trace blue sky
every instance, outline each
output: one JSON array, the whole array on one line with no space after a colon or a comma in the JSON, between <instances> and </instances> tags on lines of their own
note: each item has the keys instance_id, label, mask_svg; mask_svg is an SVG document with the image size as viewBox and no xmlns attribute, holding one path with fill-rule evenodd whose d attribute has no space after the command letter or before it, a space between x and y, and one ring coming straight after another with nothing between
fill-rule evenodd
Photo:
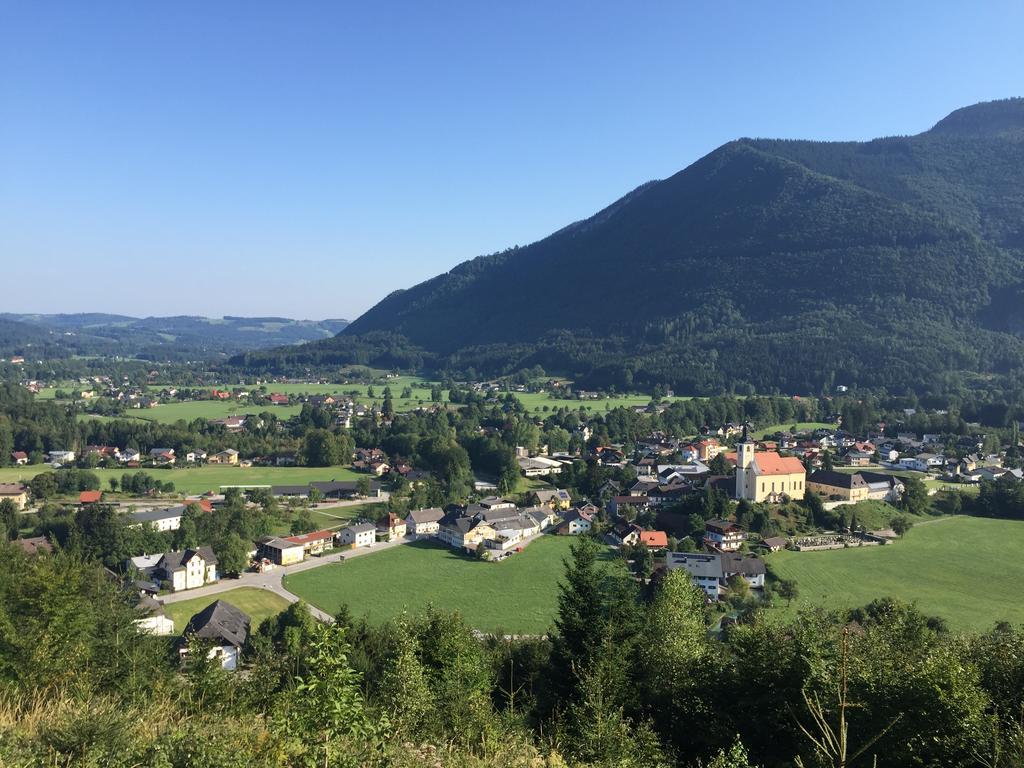
<instances>
[{"instance_id":1,"label":"blue sky","mask_svg":"<svg viewBox=\"0 0 1024 768\"><path fill-rule=\"evenodd\" d=\"M594 212L644 181L668 176L731 138L750 136L853 139L923 131L953 109L979 101L1024 94L1024 3L866 2L839 4L816 2L369 2L79 2L23 3L0 0L0 258L5 287L2 310L25 312L117 311L129 314L282 315L307 318L354 317L394 289L411 286L470 257L528 243Z\"/></svg>"}]
</instances>

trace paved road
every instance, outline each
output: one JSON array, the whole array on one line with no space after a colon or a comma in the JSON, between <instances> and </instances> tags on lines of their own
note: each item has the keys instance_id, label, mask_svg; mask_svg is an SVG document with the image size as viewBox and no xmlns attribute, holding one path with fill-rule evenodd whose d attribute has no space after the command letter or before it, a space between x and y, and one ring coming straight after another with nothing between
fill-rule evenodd
<instances>
[{"instance_id":1,"label":"paved road","mask_svg":"<svg viewBox=\"0 0 1024 768\"><path fill-rule=\"evenodd\" d=\"M271 591L291 603L297 602L300 598L284 588L282 580L285 575L292 574L333 563L383 551L415 540L411 538L404 538L395 541L378 543L372 546L327 555L320 557L311 557L294 565L279 567L265 573L244 572L237 579L225 578L214 584L161 596L158 599L167 604L223 593L239 587L249 587ZM333 620L330 615L310 605L309 607L314 616L326 621Z\"/></svg>"}]
</instances>

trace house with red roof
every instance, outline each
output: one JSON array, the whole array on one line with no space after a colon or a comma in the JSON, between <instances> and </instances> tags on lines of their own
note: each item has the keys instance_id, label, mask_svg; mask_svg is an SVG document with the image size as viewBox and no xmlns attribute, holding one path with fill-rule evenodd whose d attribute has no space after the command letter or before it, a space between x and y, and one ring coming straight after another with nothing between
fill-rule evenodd
<instances>
[{"instance_id":1,"label":"house with red roof","mask_svg":"<svg viewBox=\"0 0 1024 768\"><path fill-rule=\"evenodd\" d=\"M99 503L102 498L102 492L98 490L93 491L84 491L80 492L79 501L81 505Z\"/></svg>"},{"instance_id":2,"label":"house with red roof","mask_svg":"<svg viewBox=\"0 0 1024 768\"><path fill-rule=\"evenodd\" d=\"M269 397L270 402L275 405L289 405L289 398L286 394L276 393L271 393Z\"/></svg>"},{"instance_id":3,"label":"house with red roof","mask_svg":"<svg viewBox=\"0 0 1024 768\"><path fill-rule=\"evenodd\" d=\"M652 550L662 550L668 548L668 542L667 533L663 531L653 530L645 530L640 533L639 538L639 542L645 545Z\"/></svg>"}]
</instances>

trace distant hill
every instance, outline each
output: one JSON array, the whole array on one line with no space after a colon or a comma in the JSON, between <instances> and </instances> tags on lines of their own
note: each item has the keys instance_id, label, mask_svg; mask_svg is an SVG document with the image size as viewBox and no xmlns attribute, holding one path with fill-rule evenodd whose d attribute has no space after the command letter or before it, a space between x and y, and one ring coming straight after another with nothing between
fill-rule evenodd
<instances>
[{"instance_id":1,"label":"distant hill","mask_svg":"<svg viewBox=\"0 0 1024 768\"><path fill-rule=\"evenodd\" d=\"M249 318L239 317L209 318L189 316L135 318L130 316L96 313L42 315L0 313L0 355L21 354L46 358L80 355L115 355L157 360L179 360L216 358L251 350L331 338L346 327L347 320L311 321L272 317Z\"/></svg>"},{"instance_id":2,"label":"distant hill","mask_svg":"<svg viewBox=\"0 0 1024 768\"><path fill-rule=\"evenodd\" d=\"M726 144L670 178L642 186L599 213L531 245L471 260L412 288L394 292L355 321L336 338L302 348L249 354L235 361L254 368L359 361L421 362L425 367L493 374L538 365L596 386L668 384L683 392L748 391L815 391L838 383L920 389L948 389L981 376L1012 381L1024 367L1024 99L1012 99L959 109L922 134L863 142L828 142L743 139Z\"/></svg>"}]
</instances>

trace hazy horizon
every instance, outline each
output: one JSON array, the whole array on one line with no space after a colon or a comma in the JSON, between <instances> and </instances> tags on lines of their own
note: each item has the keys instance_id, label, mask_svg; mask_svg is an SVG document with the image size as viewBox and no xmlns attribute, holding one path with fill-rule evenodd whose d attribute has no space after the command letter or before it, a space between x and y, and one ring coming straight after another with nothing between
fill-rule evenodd
<instances>
[{"instance_id":1,"label":"hazy horizon","mask_svg":"<svg viewBox=\"0 0 1024 768\"><path fill-rule=\"evenodd\" d=\"M8 7L0 13L0 246L8 286L3 312L44 314L95 312L132 315L277 316L313 320L356 317L389 293L427 279L473 257L532 242L597 211L646 180L668 177L723 143L742 136L859 140L924 131L957 107L1021 94L1023 5L1001 1L977 9L953 3L830 7L813 4L688 8L676 3L633 7L582 3L485 7L474 4L342 8L329 4L289 9L268 4L137 6L105 4Z\"/></svg>"}]
</instances>

